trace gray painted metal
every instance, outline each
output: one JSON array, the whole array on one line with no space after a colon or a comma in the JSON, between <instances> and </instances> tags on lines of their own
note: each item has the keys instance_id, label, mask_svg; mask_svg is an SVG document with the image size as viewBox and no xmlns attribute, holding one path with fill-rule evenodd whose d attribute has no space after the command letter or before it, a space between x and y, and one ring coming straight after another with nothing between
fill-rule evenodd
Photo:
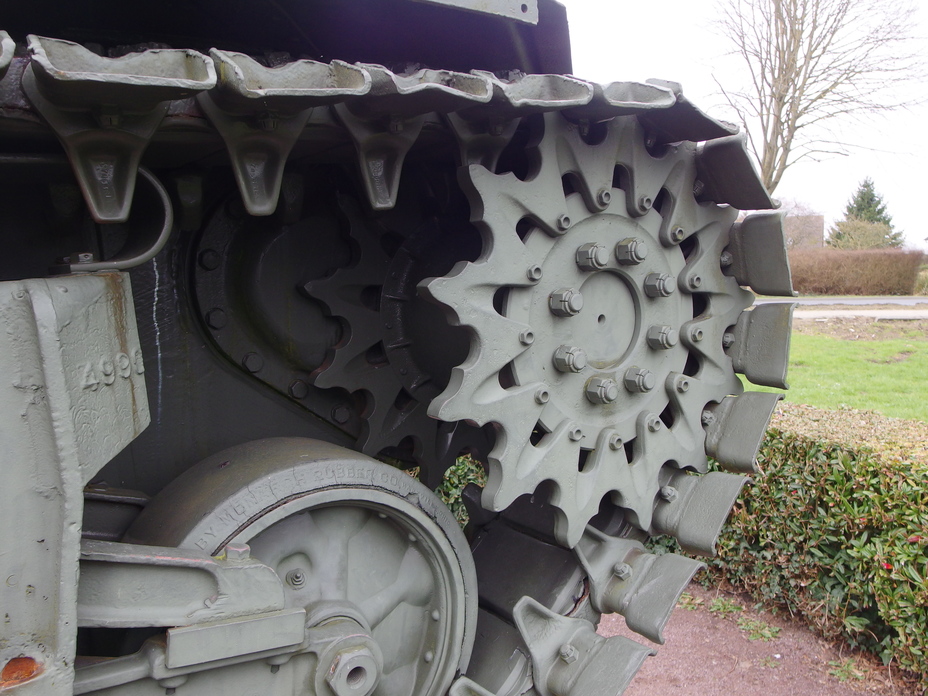
<instances>
[{"instance_id":1,"label":"gray painted metal","mask_svg":"<svg viewBox=\"0 0 928 696\"><path fill-rule=\"evenodd\" d=\"M459 8L482 13L490 14L531 24L538 24L538 7L537 0L415 0L425 3Z\"/></svg>"},{"instance_id":2,"label":"gray painted metal","mask_svg":"<svg viewBox=\"0 0 928 696\"><path fill-rule=\"evenodd\" d=\"M784 397L780 393L747 392L738 397L726 397L717 405L709 407L704 415L706 426L706 452L718 460L721 465L733 471L748 473L756 471L756 457L770 419L778 401Z\"/></svg>"},{"instance_id":3,"label":"gray painted metal","mask_svg":"<svg viewBox=\"0 0 928 696\"><path fill-rule=\"evenodd\" d=\"M165 664L168 668L177 669L224 659L298 645L303 642L306 617L306 609L295 608L280 610L264 614L255 611L252 615L169 629L167 633Z\"/></svg>"},{"instance_id":4,"label":"gray painted metal","mask_svg":"<svg viewBox=\"0 0 928 696\"><path fill-rule=\"evenodd\" d=\"M148 425L149 414L129 278L122 274L105 274L0 283L0 374L6 376L0 392L0 445L4 453L3 484L0 488L0 517L5 533L0 540L4 582L0 582L0 602L5 616L0 651L0 665L19 657L35 660L39 674L17 688L16 694L62 696L71 692L76 631L77 577L83 486L114 456Z\"/></svg>"},{"instance_id":5,"label":"gray painted metal","mask_svg":"<svg viewBox=\"0 0 928 696\"><path fill-rule=\"evenodd\" d=\"M86 540L81 543L80 577L77 620L79 626L117 627L184 626L284 609L285 599L282 581L272 569L249 557L247 546L228 548L218 559L196 551L100 541Z\"/></svg>"},{"instance_id":6,"label":"gray painted metal","mask_svg":"<svg viewBox=\"0 0 928 696\"><path fill-rule=\"evenodd\" d=\"M734 328L732 345L729 351L735 371L743 374L754 384L785 389L789 389L786 380L788 365L791 325L795 303L766 303L742 314Z\"/></svg>"},{"instance_id":7,"label":"gray painted metal","mask_svg":"<svg viewBox=\"0 0 928 696\"><path fill-rule=\"evenodd\" d=\"M732 227L730 244L728 250L731 257L730 267L726 271L737 279L739 284L749 286L757 293L777 296L792 297L796 295L792 287L783 221L784 214L779 212L752 214Z\"/></svg>"},{"instance_id":8,"label":"gray painted metal","mask_svg":"<svg viewBox=\"0 0 928 696\"><path fill-rule=\"evenodd\" d=\"M0 80L4 77L11 63L15 49L15 43L6 31L0 31Z\"/></svg>"}]
</instances>

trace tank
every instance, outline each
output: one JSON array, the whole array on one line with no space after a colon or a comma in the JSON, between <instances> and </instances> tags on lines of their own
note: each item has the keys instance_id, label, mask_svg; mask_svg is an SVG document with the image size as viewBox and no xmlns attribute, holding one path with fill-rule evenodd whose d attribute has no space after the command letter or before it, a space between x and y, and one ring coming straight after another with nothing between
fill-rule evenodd
<instances>
[{"instance_id":1,"label":"tank","mask_svg":"<svg viewBox=\"0 0 928 696\"><path fill-rule=\"evenodd\" d=\"M750 472L778 394L744 391L743 381L785 389L791 303L752 305L754 294L792 296L782 224L735 127L700 112L673 81L594 83L572 76L566 10L553 0L235 0L65 3L39 0L4 8L0 39L0 444L3 451L0 493L0 690L21 696L188 694L198 696L604 696L622 693L657 643L680 594L714 549L721 527ZM464 527L434 491L458 487L467 467L476 479L460 495L468 519ZM642 641L596 635L604 613L619 613ZM674 537L682 553L658 553L649 539Z\"/></svg>"}]
</instances>

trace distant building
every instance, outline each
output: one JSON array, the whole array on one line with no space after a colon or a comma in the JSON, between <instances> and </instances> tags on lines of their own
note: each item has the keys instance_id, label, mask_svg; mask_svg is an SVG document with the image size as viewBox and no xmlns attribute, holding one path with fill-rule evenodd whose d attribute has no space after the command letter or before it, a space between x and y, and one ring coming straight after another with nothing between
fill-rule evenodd
<instances>
[{"instance_id":1,"label":"distant building","mask_svg":"<svg viewBox=\"0 0 928 696\"><path fill-rule=\"evenodd\" d=\"M824 246L824 215L787 215L784 220L784 224L787 248L791 249L800 248L820 248Z\"/></svg>"}]
</instances>

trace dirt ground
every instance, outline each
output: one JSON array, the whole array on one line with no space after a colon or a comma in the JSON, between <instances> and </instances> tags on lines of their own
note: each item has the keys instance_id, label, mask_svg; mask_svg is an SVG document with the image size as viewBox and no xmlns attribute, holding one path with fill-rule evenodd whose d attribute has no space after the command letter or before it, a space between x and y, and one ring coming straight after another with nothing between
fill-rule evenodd
<instances>
[{"instance_id":1,"label":"dirt ground","mask_svg":"<svg viewBox=\"0 0 928 696\"><path fill-rule=\"evenodd\" d=\"M727 593L705 589L693 582L664 630L665 646L653 645L658 655L648 658L624 696L666 696L679 693L694 696L842 696L874 693L880 696L915 696L921 693L915 685L906 683L897 671L886 669L873 660L846 649L841 650L818 637L803 625L780 616L754 610L746 600ZM614 614L603 617L598 632L604 636L621 635L649 645L647 640L627 629L621 616Z\"/></svg>"},{"instance_id":2,"label":"dirt ground","mask_svg":"<svg viewBox=\"0 0 928 696\"><path fill-rule=\"evenodd\" d=\"M849 340L880 340L903 339L921 341L928 341L928 320L921 319L903 320L887 320L854 316L814 319L793 318L793 332L805 335L822 335ZM834 308L815 306L816 310ZM868 306L867 309L879 309L880 306Z\"/></svg>"}]
</instances>

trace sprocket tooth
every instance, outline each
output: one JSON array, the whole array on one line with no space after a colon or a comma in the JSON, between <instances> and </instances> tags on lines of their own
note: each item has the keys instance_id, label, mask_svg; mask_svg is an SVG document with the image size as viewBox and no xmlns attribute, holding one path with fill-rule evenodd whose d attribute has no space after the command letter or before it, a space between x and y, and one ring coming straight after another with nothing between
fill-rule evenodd
<instances>
[{"instance_id":1,"label":"sprocket tooth","mask_svg":"<svg viewBox=\"0 0 928 696\"><path fill-rule=\"evenodd\" d=\"M697 151L696 164L699 183L696 187L696 200L700 202L713 202L719 204L729 204L736 208L753 210L772 209L778 207L764 187L755 165L745 146L745 135L738 134L701 143Z\"/></svg>"},{"instance_id":2,"label":"sprocket tooth","mask_svg":"<svg viewBox=\"0 0 928 696\"><path fill-rule=\"evenodd\" d=\"M640 668L646 658L654 654L653 650L632 640L619 636L608 638L597 636L592 625L584 619L570 618L555 613L527 595L518 601L513 611L515 623L532 657L534 687L540 696L559 696L570 694L622 693Z\"/></svg>"},{"instance_id":3,"label":"sprocket tooth","mask_svg":"<svg viewBox=\"0 0 928 696\"><path fill-rule=\"evenodd\" d=\"M793 290L783 222L784 214L780 212L751 214L739 223L732 226L726 259L727 265L726 274L733 276L739 284L749 286L757 293L776 296L794 297L797 293Z\"/></svg>"},{"instance_id":4,"label":"sprocket tooth","mask_svg":"<svg viewBox=\"0 0 928 696\"><path fill-rule=\"evenodd\" d=\"M704 475L692 475L685 472L679 472L670 478L662 491L662 500L657 504L653 519L653 531L657 534L668 534L675 537L685 552L705 556L716 556L715 546L722 527L743 486L751 480L743 476L718 472L710 472Z\"/></svg>"},{"instance_id":5,"label":"sprocket tooth","mask_svg":"<svg viewBox=\"0 0 928 696\"><path fill-rule=\"evenodd\" d=\"M666 80L650 79L646 83L668 89L675 93L676 103L666 110L657 110L638 116L639 121L644 125L650 139L658 145L683 141L700 142L726 137L738 132L737 126L716 120L708 116L689 101L683 94L680 84Z\"/></svg>"},{"instance_id":6,"label":"sprocket tooth","mask_svg":"<svg viewBox=\"0 0 928 696\"><path fill-rule=\"evenodd\" d=\"M732 343L729 351L735 371L744 375L754 384L784 389L789 389L786 380L788 366L792 317L796 303L768 303L756 306L753 310L743 312L734 328L731 338Z\"/></svg>"},{"instance_id":7,"label":"sprocket tooth","mask_svg":"<svg viewBox=\"0 0 928 696\"><path fill-rule=\"evenodd\" d=\"M782 399L782 394L758 392L748 392L736 397L725 397L719 404L708 407L703 421L706 425L706 452L727 469L737 472L750 473L756 471L756 456L765 435L767 426L778 401Z\"/></svg>"},{"instance_id":8,"label":"sprocket tooth","mask_svg":"<svg viewBox=\"0 0 928 696\"><path fill-rule=\"evenodd\" d=\"M636 82L613 82L606 85L593 84L593 97L588 104L567 109L563 115L573 123L585 124L601 122L615 117L649 113L654 110L667 109L676 104L676 97L672 90L660 85Z\"/></svg>"}]
</instances>

